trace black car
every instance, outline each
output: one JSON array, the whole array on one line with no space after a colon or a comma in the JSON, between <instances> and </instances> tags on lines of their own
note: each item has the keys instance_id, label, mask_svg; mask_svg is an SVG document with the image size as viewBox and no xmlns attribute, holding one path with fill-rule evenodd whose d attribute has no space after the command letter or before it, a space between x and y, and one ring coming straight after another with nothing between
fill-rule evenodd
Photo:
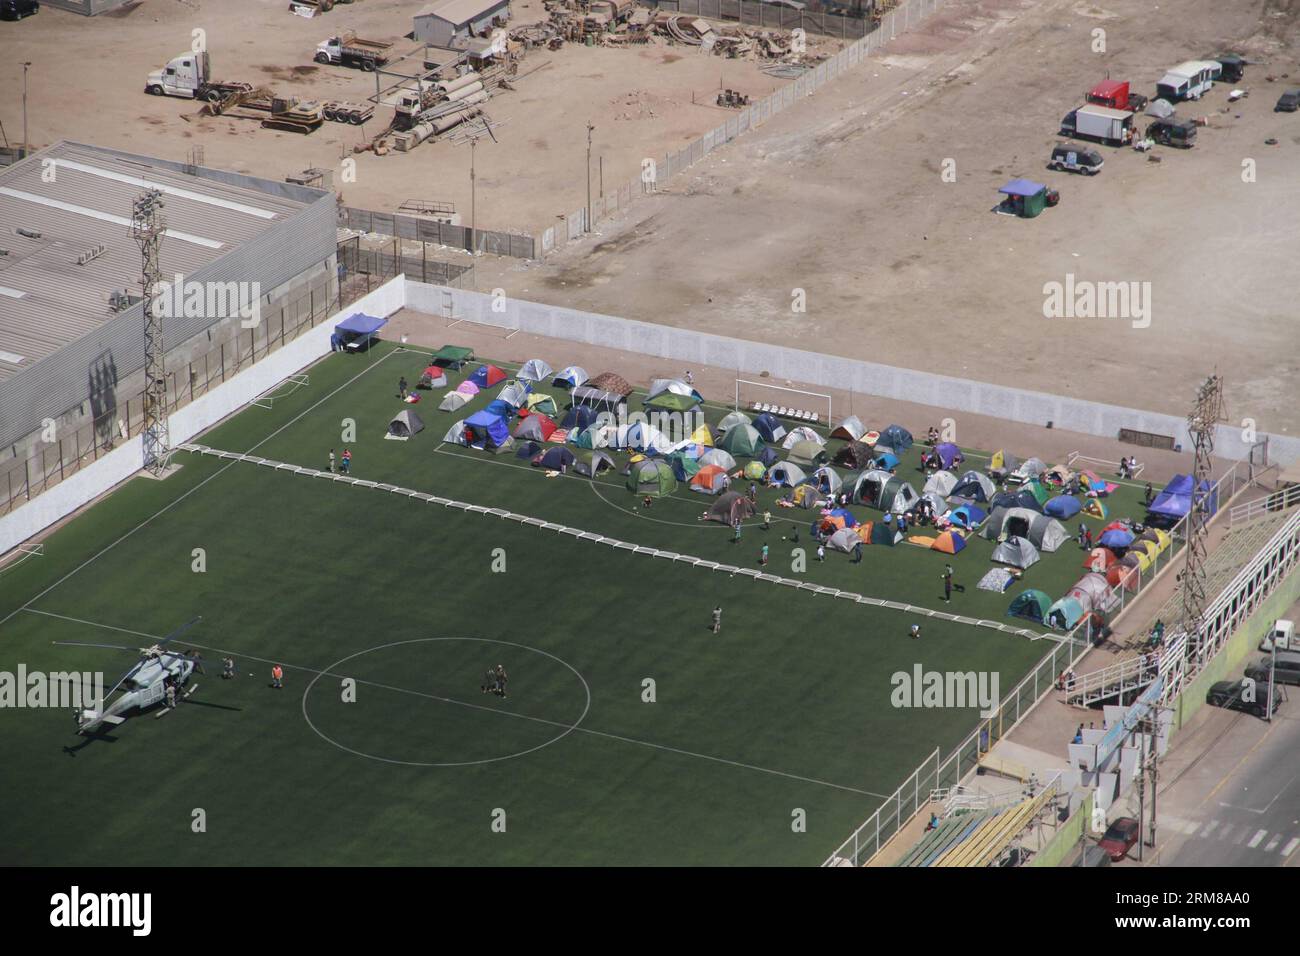
<instances>
[{"instance_id":1,"label":"black car","mask_svg":"<svg viewBox=\"0 0 1300 956\"><path fill-rule=\"evenodd\" d=\"M40 7L38 0L0 0L0 20L18 20L38 12Z\"/></svg>"},{"instance_id":2,"label":"black car","mask_svg":"<svg viewBox=\"0 0 1300 956\"><path fill-rule=\"evenodd\" d=\"M1265 701L1267 693L1267 684L1256 684L1251 700L1245 700L1245 680L1216 682L1207 693L1206 702L1211 705L1251 713L1259 717L1267 716ZM1274 687L1272 712L1277 710L1282 698L1280 689Z\"/></svg>"},{"instance_id":3,"label":"black car","mask_svg":"<svg viewBox=\"0 0 1300 956\"><path fill-rule=\"evenodd\" d=\"M1275 112L1294 112L1300 109L1300 89L1285 91L1279 98L1275 106Z\"/></svg>"}]
</instances>

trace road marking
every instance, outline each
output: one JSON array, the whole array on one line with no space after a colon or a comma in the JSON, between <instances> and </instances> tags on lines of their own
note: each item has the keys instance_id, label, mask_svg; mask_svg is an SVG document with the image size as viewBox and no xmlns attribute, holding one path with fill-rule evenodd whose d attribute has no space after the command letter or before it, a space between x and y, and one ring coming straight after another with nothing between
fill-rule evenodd
<instances>
[{"instance_id":1,"label":"road marking","mask_svg":"<svg viewBox=\"0 0 1300 956\"><path fill-rule=\"evenodd\" d=\"M1283 857L1289 857L1300 844L1300 838L1292 838L1280 852Z\"/></svg>"},{"instance_id":2,"label":"road marking","mask_svg":"<svg viewBox=\"0 0 1300 956\"><path fill-rule=\"evenodd\" d=\"M1282 835L1276 835L1264 848L1264 852L1272 852L1280 843L1282 839Z\"/></svg>"},{"instance_id":3,"label":"road marking","mask_svg":"<svg viewBox=\"0 0 1300 956\"><path fill-rule=\"evenodd\" d=\"M722 764L847 792L888 800L887 795L703 753L690 751L666 745L528 715L400 687L352 677L357 683L476 710L485 710L503 716L544 724L568 728L572 731ZM335 674L279 660L274 661L238 651L199 644L187 641L186 646L268 664L280 663L285 668L319 676L347 677L345 674ZM129 629L32 608L22 608L31 613L158 641L161 637Z\"/></svg>"},{"instance_id":4,"label":"road marking","mask_svg":"<svg viewBox=\"0 0 1300 956\"><path fill-rule=\"evenodd\" d=\"M1219 840L1223 841L1229 839L1230 835L1236 830L1235 826L1229 825L1219 832Z\"/></svg>"},{"instance_id":5,"label":"road marking","mask_svg":"<svg viewBox=\"0 0 1300 956\"><path fill-rule=\"evenodd\" d=\"M1219 820L1212 820L1200 834L1201 838L1207 838L1216 830L1219 825Z\"/></svg>"},{"instance_id":6,"label":"road marking","mask_svg":"<svg viewBox=\"0 0 1300 956\"><path fill-rule=\"evenodd\" d=\"M1190 836L1195 835L1201 825L1196 821L1185 821L1183 828L1184 833Z\"/></svg>"},{"instance_id":7,"label":"road marking","mask_svg":"<svg viewBox=\"0 0 1300 956\"><path fill-rule=\"evenodd\" d=\"M1256 832L1252 839L1248 842L1247 847L1255 849L1267 834L1266 830L1261 829Z\"/></svg>"}]
</instances>

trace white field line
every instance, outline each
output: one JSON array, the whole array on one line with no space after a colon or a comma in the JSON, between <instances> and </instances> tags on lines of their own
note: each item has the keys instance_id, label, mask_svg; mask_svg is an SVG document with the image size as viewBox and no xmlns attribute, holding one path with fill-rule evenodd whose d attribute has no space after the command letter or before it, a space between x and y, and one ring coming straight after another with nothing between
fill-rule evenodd
<instances>
[{"instance_id":1,"label":"white field line","mask_svg":"<svg viewBox=\"0 0 1300 956\"><path fill-rule=\"evenodd\" d=\"M270 665L279 664L283 667L318 676L354 679L358 683L384 690L555 727L685 756L861 795L885 799L886 795L751 764L579 726L573 727L567 723L534 716L353 677L351 675L318 670L303 665L291 664L279 659L270 660L232 649L214 647L187 641L186 646ZM163 638L143 632L31 608L22 608L30 613L125 634L156 642Z\"/></svg>"},{"instance_id":2,"label":"white field line","mask_svg":"<svg viewBox=\"0 0 1300 956\"><path fill-rule=\"evenodd\" d=\"M289 470L294 474L314 477L327 475L331 481L373 488L380 484L385 492L474 513L489 514L500 519L509 519L536 526L547 526L558 532L566 530L576 539L593 541L625 551L662 557L719 572L744 575L752 579L877 606L1020 636L1032 640L1047 639L1062 643L1070 643L1069 636L1035 632L1025 628L1012 628L1000 622L963 616L905 603L870 597L859 593L767 573L753 568L739 567L686 554L636 544L493 507L458 501L389 484L365 480L348 475L322 473L317 470L264 459L255 459L255 463L271 467L273 471ZM176 449L198 454L209 454L238 461L244 459L248 453L232 453L188 442Z\"/></svg>"},{"instance_id":3,"label":"white field line","mask_svg":"<svg viewBox=\"0 0 1300 956\"><path fill-rule=\"evenodd\" d=\"M0 620L1 627L20 611L28 609L32 604L46 595L137 532L218 477L235 463L231 462L183 494L179 496L56 581ZM250 453L265 444L376 367L396 352L388 352L315 403L281 426L249 449Z\"/></svg>"}]
</instances>

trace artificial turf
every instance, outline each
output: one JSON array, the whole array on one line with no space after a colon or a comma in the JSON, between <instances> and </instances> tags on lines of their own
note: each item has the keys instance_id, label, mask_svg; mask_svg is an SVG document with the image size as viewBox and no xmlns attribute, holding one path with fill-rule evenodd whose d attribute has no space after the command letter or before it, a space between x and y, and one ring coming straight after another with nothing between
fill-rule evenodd
<instances>
[{"instance_id":1,"label":"artificial turf","mask_svg":"<svg viewBox=\"0 0 1300 956\"><path fill-rule=\"evenodd\" d=\"M818 863L936 747L951 749L977 722L975 708L899 709L890 704L891 674L914 669L998 672L1003 694L1050 646L996 631L925 618L612 549L549 531L387 493L184 453L180 471L162 483L137 478L51 535L43 555L0 573L0 671L102 668L110 680L132 657L112 651L51 645L56 639L141 645L199 613L204 619L182 641L202 649L210 668L193 699L167 718L134 717L103 740L76 738L65 711L1 710L0 759L11 774L0 798L0 860L26 864ZM787 521L764 533L751 521L739 546L721 525L695 520L710 499L684 488L645 511L618 479L547 478L516 459L438 445L453 417L428 400L415 407L429 427L410 442L383 441L400 373L415 381L424 357L384 347L366 356L335 356L311 369L311 384L264 409L252 407L201 438L209 446L322 468L330 447L353 449L353 474L733 564L753 564L762 539L772 543L772 572L792 577ZM838 554L802 573L821 584L941 608L940 570L949 559L968 588L951 610L1000 620L1011 597L975 590L992 544L978 540L956 558L908 546L867 548L861 565ZM1025 583L1057 596L1081 574L1081 553L1067 546L1028 571ZM480 694L482 671L499 662L511 672L509 700ZM229 651L240 663L238 679L219 680L217 661ZM268 687L272 661L286 666L286 689ZM724 607L722 634L709 633L709 611ZM342 679L356 680L356 701L343 701ZM342 441L344 419L356 420L356 441ZM192 832L197 809L205 811L206 833ZM194 549L203 548L206 571L193 571ZM797 809L808 815L804 832L791 826ZM907 638L912 622L924 624L921 641Z\"/></svg>"}]
</instances>

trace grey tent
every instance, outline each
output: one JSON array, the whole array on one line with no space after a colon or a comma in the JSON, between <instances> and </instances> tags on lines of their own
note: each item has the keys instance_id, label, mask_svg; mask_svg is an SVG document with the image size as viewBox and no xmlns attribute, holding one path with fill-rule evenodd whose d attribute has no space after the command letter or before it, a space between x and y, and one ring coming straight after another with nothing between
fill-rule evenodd
<instances>
[{"instance_id":1,"label":"grey tent","mask_svg":"<svg viewBox=\"0 0 1300 956\"><path fill-rule=\"evenodd\" d=\"M1001 467L989 467L989 474L994 480L999 481L1005 480L1012 472L1022 464L1022 460L1014 454L1003 451L1001 454ZM997 459L996 453L993 460Z\"/></svg>"},{"instance_id":2,"label":"grey tent","mask_svg":"<svg viewBox=\"0 0 1300 956\"><path fill-rule=\"evenodd\" d=\"M1076 598L1085 610L1108 612L1119 602L1112 590L1105 575L1094 572L1086 573L1067 593L1066 597Z\"/></svg>"},{"instance_id":3,"label":"grey tent","mask_svg":"<svg viewBox=\"0 0 1300 956\"><path fill-rule=\"evenodd\" d=\"M455 423L444 436L442 441L467 446L469 443L466 436L466 426L463 420Z\"/></svg>"},{"instance_id":4,"label":"grey tent","mask_svg":"<svg viewBox=\"0 0 1300 956\"><path fill-rule=\"evenodd\" d=\"M734 426L740 424L751 425L751 419L743 413L738 411L734 411L723 417L714 430L716 434L721 435Z\"/></svg>"},{"instance_id":5,"label":"grey tent","mask_svg":"<svg viewBox=\"0 0 1300 956\"><path fill-rule=\"evenodd\" d=\"M793 487L807 481L807 476L801 467L791 462L779 462L767 470L766 481L773 486L779 486L783 485Z\"/></svg>"},{"instance_id":6,"label":"grey tent","mask_svg":"<svg viewBox=\"0 0 1300 956\"><path fill-rule=\"evenodd\" d=\"M788 461L803 466L816 466L826 461L829 456L823 445L817 442L804 440L797 443L788 450Z\"/></svg>"},{"instance_id":7,"label":"grey tent","mask_svg":"<svg viewBox=\"0 0 1300 956\"><path fill-rule=\"evenodd\" d=\"M1038 477L1048 468L1047 464L1037 457L1031 457L1023 462L1009 474L1009 479L1020 482L1026 482Z\"/></svg>"},{"instance_id":8,"label":"grey tent","mask_svg":"<svg viewBox=\"0 0 1300 956\"><path fill-rule=\"evenodd\" d=\"M893 478L882 488L877 506L883 511L896 514L901 514L912 510L919 501L919 496L913 487L908 483L898 478Z\"/></svg>"},{"instance_id":9,"label":"grey tent","mask_svg":"<svg viewBox=\"0 0 1300 956\"><path fill-rule=\"evenodd\" d=\"M462 392L456 391L450 391L444 397L439 406L439 410L448 411L456 411L471 401L471 396Z\"/></svg>"},{"instance_id":10,"label":"grey tent","mask_svg":"<svg viewBox=\"0 0 1300 956\"><path fill-rule=\"evenodd\" d=\"M593 450L581 456L580 460L572 467L575 474L594 478L605 470L613 470L616 466L614 460L608 453L600 450Z\"/></svg>"},{"instance_id":11,"label":"grey tent","mask_svg":"<svg viewBox=\"0 0 1300 956\"><path fill-rule=\"evenodd\" d=\"M734 457L724 449L712 448L699 457L699 462L701 467L712 465L722 468L727 471L732 471L738 466Z\"/></svg>"},{"instance_id":12,"label":"grey tent","mask_svg":"<svg viewBox=\"0 0 1300 956\"><path fill-rule=\"evenodd\" d=\"M504 384L497 396L498 400L506 401L515 409L522 407L526 402L528 394L528 387L515 379Z\"/></svg>"},{"instance_id":13,"label":"grey tent","mask_svg":"<svg viewBox=\"0 0 1300 956\"><path fill-rule=\"evenodd\" d=\"M948 471L942 470L931 474L923 487L923 494L934 493L941 496L945 496L951 493L953 486L957 484L957 477Z\"/></svg>"},{"instance_id":14,"label":"grey tent","mask_svg":"<svg viewBox=\"0 0 1300 956\"><path fill-rule=\"evenodd\" d=\"M511 433L514 438L543 442L547 440L542 424L542 416L531 415L518 421Z\"/></svg>"},{"instance_id":15,"label":"grey tent","mask_svg":"<svg viewBox=\"0 0 1300 956\"><path fill-rule=\"evenodd\" d=\"M1027 568L1036 563L1042 558L1037 548L1028 539L1016 536L1010 536L1003 542L996 546L992 554L991 560L995 562L1005 564L1022 569Z\"/></svg>"},{"instance_id":16,"label":"grey tent","mask_svg":"<svg viewBox=\"0 0 1300 956\"><path fill-rule=\"evenodd\" d=\"M791 450L796 445L802 442L812 442L819 445L825 445L825 440L814 430L807 426L797 426L786 433L781 442L782 449Z\"/></svg>"},{"instance_id":17,"label":"grey tent","mask_svg":"<svg viewBox=\"0 0 1300 956\"><path fill-rule=\"evenodd\" d=\"M988 502L996 492L996 487L991 479L986 475L980 472L972 470L964 473L948 491L942 493L949 497L958 497L977 502Z\"/></svg>"},{"instance_id":18,"label":"grey tent","mask_svg":"<svg viewBox=\"0 0 1300 956\"><path fill-rule=\"evenodd\" d=\"M886 471L875 469L870 469L859 474L852 481L851 499L875 507L880 498L880 492L894 477Z\"/></svg>"},{"instance_id":19,"label":"grey tent","mask_svg":"<svg viewBox=\"0 0 1300 956\"><path fill-rule=\"evenodd\" d=\"M1166 119L1173 116L1176 111L1174 106L1168 101L1162 98L1156 98L1149 103L1145 111L1146 115L1162 119Z\"/></svg>"},{"instance_id":20,"label":"grey tent","mask_svg":"<svg viewBox=\"0 0 1300 956\"><path fill-rule=\"evenodd\" d=\"M424 429L424 424L412 409L407 408L400 412L390 421L385 438L396 440L407 440Z\"/></svg>"},{"instance_id":21,"label":"grey tent","mask_svg":"<svg viewBox=\"0 0 1300 956\"><path fill-rule=\"evenodd\" d=\"M830 438L838 438L850 441L859 441L868 430L857 416L851 415L844 419L830 434Z\"/></svg>"},{"instance_id":22,"label":"grey tent","mask_svg":"<svg viewBox=\"0 0 1300 956\"><path fill-rule=\"evenodd\" d=\"M841 528L832 534L826 543L829 548L846 553L850 553L857 547L863 544L863 540L855 530L850 528Z\"/></svg>"},{"instance_id":23,"label":"grey tent","mask_svg":"<svg viewBox=\"0 0 1300 956\"><path fill-rule=\"evenodd\" d=\"M517 377L520 381L531 382L545 382L553 376L554 371L550 365L543 360L537 359L530 359L521 367Z\"/></svg>"},{"instance_id":24,"label":"grey tent","mask_svg":"<svg viewBox=\"0 0 1300 956\"><path fill-rule=\"evenodd\" d=\"M841 476L832 468L828 466L820 466L810 476L811 483L819 489L830 494L838 493L843 483Z\"/></svg>"},{"instance_id":25,"label":"grey tent","mask_svg":"<svg viewBox=\"0 0 1300 956\"><path fill-rule=\"evenodd\" d=\"M1060 521L1026 508L1017 507L1009 508L1000 507L995 509L979 533L986 539L993 540L1003 535L1027 538L1041 552L1053 553L1069 538L1068 533Z\"/></svg>"},{"instance_id":26,"label":"grey tent","mask_svg":"<svg viewBox=\"0 0 1300 956\"><path fill-rule=\"evenodd\" d=\"M718 521L728 526L732 525L737 521L742 521L754 514L754 507L747 497L733 491L726 491L721 494L708 510L708 520Z\"/></svg>"},{"instance_id":27,"label":"grey tent","mask_svg":"<svg viewBox=\"0 0 1300 956\"><path fill-rule=\"evenodd\" d=\"M933 491L926 491L921 494L921 500L927 502L930 506L935 516L942 516L949 510L949 506L945 498L941 495Z\"/></svg>"}]
</instances>

